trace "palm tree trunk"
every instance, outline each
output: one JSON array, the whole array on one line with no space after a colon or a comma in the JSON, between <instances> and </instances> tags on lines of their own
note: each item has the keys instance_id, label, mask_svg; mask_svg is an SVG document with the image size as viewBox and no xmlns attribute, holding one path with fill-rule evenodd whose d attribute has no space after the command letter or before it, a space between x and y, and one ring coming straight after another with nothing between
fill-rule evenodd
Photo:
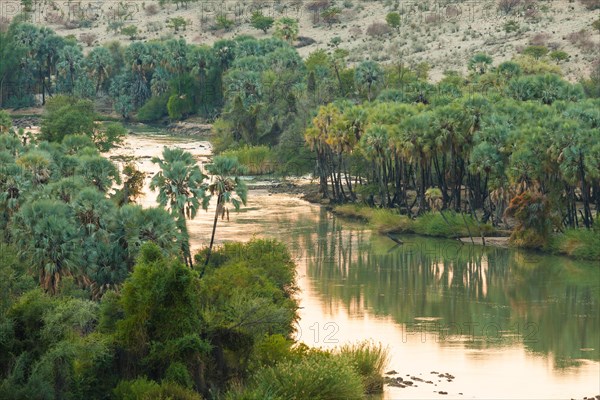
<instances>
[{"instance_id":1,"label":"palm tree trunk","mask_svg":"<svg viewBox=\"0 0 600 400\"><path fill-rule=\"evenodd\" d=\"M181 208L179 217L177 220L177 224L180 231L183 237L182 239L181 248L185 264L190 268L194 267L193 266L189 242L189 235L187 229L184 210Z\"/></svg>"},{"instance_id":2,"label":"palm tree trunk","mask_svg":"<svg viewBox=\"0 0 600 400\"><path fill-rule=\"evenodd\" d=\"M211 239L208 251L205 262L204 267L202 271L201 276L203 275L206 267L208 265L211 254L215 236L219 213L222 199L222 195L220 194L219 194L216 207L212 230Z\"/></svg>"}]
</instances>

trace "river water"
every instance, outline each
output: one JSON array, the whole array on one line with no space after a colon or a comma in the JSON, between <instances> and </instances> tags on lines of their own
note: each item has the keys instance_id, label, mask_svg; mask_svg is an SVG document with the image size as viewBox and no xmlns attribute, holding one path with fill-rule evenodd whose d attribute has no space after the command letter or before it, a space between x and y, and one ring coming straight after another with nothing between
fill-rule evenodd
<instances>
[{"instance_id":1,"label":"river water","mask_svg":"<svg viewBox=\"0 0 600 400\"><path fill-rule=\"evenodd\" d=\"M301 307L297 338L311 346L330 348L344 343L371 340L389 347L391 357L389 368L397 371L403 378L416 377L413 387L400 388L386 387L384 399L423 398L531 399L580 398L600 395L600 268L595 264L522 251L460 244L456 241L410 236L397 237L403 245L371 231L359 223L340 219L319 206L310 204L294 196L268 193L264 188L249 191L248 204L239 213L231 212L230 221L219 221L216 242L247 241L254 237L276 238L287 244L297 263ZM134 154L140 158L138 164L150 177L156 170L149 157L160 155L163 145L183 147L203 162L211 155L210 143L186 139L149 135L129 135L124 146L112 155ZM208 245L214 212L213 207L187 223L194 249ZM146 206L154 206L156 196L149 191L141 201ZM449 373L456 378L450 382L431 372Z\"/></svg>"}]
</instances>

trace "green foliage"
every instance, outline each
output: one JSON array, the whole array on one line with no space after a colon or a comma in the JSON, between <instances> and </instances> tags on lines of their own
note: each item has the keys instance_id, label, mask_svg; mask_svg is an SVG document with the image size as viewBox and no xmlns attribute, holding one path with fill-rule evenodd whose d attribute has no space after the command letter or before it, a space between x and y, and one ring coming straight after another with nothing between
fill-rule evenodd
<instances>
[{"instance_id":1,"label":"green foliage","mask_svg":"<svg viewBox=\"0 0 600 400\"><path fill-rule=\"evenodd\" d=\"M321 12L321 16L323 19L325 23L326 23L330 26L335 23L339 22L339 16L341 12L341 8L331 6L325 9Z\"/></svg>"},{"instance_id":2,"label":"green foliage","mask_svg":"<svg viewBox=\"0 0 600 400\"><path fill-rule=\"evenodd\" d=\"M8 133L12 126L12 119L9 114L5 111L4 110L0 110L0 134Z\"/></svg>"},{"instance_id":3,"label":"green foliage","mask_svg":"<svg viewBox=\"0 0 600 400\"><path fill-rule=\"evenodd\" d=\"M531 56L524 55L516 57L513 61L519 65L524 74L530 74L528 75L538 74L542 74L551 73L560 75L562 70L556 65L552 65L547 63L542 60L537 59Z\"/></svg>"},{"instance_id":4,"label":"green foliage","mask_svg":"<svg viewBox=\"0 0 600 400\"><path fill-rule=\"evenodd\" d=\"M296 40L299 32L298 20L288 17L284 17L279 19L275 23L275 29L274 36L290 43Z\"/></svg>"},{"instance_id":5,"label":"green foliage","mask_svg":"<svg viewBox=\"0 0 600 400\"><path fill-rule=\"evenodd\" d=\"M585 229L569 229L561 234L556 234L552 236L548 244L548 249L553 252L581 259L600 261L600 235L597 228L595 230ZM596 222L594 226L600 226L600 223Z\"/></svg>"},{"instance_id":6,"label":"green foliage","mask_svg":"<svg viewBox=\"0 0 600 400\"><path fill-rule=\"evenodd\" d=\"M163 95L151 97L138 111L137 115L137 119L141 122L155 122L168 115L168 111L167 104L171 96L164 94Z\"/></svg>"},{"instance_id":7,"label":"green foliage","mask_svg":"<svg viewBox=\"0 0 600 400\"><path fill-rule=\"evenodd\" d=\"M391 12L386 15L386 21L389 26L394 29L398 31L401 25L401 18L399 13L395 12Z\"/></svg>"},{"instance_id":8,"label":"green foliage","mask_svg":"<svg viewBox=\"0 0 600 400\"><path fill-rule=\"evenodd\" d=\"M178 261L166 259L156 245L149 243L142 247L138 261L132 273L122 286L121 302L124 318L117 322L117 339L126 348L141 357L149 354L166 368L165 360L188 361L207 352L210 346L199 337L203 327L203 320L200 309L196 306L200 303L199 290L200 284L197 274ZM188 339L189 346L179 347L177 343Z\"/></svg>"},{"instance_id":9,"label":"green foliage","mask_svg":"<svg viewBox=\"0 0 600 400\"><path fill-rule=\"evenodd\" d=\"M82 259L75 226L71 221L72 216L68 206L61 202L50 200L39 200L24 205L15 216L19 228L13 231L22 256L31 260L32 267L36 270L40 284L43 288L51 293L57 293L62 278L77 273L76 265Z\"/></svg>"},{"instance_id":10,"label":"green foliage","mask_svg":"<svg viewBox=\"0 0 600 400\"><path fill-rule=\"evenodd\" d=\"M188 23L183 17L172 17L167 20L167 25L168 27L173 29L175 33L179 32L180 28L181 29L185 31Z\"/></svg>"},{"instance_id":11,"label":"green foliage","mask_svg":"<svg viewBox=\"0 0 600 400\"><path fill-rule=\"evenodd\" d=\"M43 140L57 142L61 142L66 135L79 134L93 135L96 128L94 121L95 115L92 102L88 100L82 100L71 97L61 96L56 96L48 100L42 120L41 127L41 136Z\"/></svg>"},{"instance_id":12,"label":"green foliage","mask_svg":"<svg viewBox=\"0 0 600 400\"><path fill-rule=\"evenodd\" d=\"M378 64L373 61L364 61L359 64L355 70L355 74L354 79L357 86L358 87L367 89L367 97L369 101L372 97L372 90L380 84L383 77L383 72L381 68Z\"/></svg>"},{"instance_id":13,"label":"green foliage","mask_svg":"<svg viewBox=\"0 0 600 400\"><path fill-rule=\"evenodd\" d=\"M159 189L157 200L162 207L168 207L172 215L177 218L179 228L182 235L181 245L185 261L191 268L192 262L189 247L189 239L185 220L194 218L200 207L206 208L209 200L205 195L206 188L203 183L205 176L201 171L192 154L178 148L172 149L165 147L163 151L163 159L156 157L152 159L153 163L158 164L161 170L153 176L150 185L151 190Z\"/></svg>"},{"instance_id":14,"label":"green foliage","mask_svg":"<svg viewBox=\"0 0 600 400\"><path fill-rule=\"evenodd\" d=\"M226 31L229 31L235 25L235 21L228 19L226 15L222 14L217 16L215 20L216 26L218 29L222 29Z\"/></svg>"},{"instance_id":15,"label":"green foliage","mask_svg":"<svg viewBox=\"0 0 600 400\"><path fill-rule=\"evenodd\" d=\"M335 207L334 212L344 217L360 219L368 222L381 233L416 233L427 236L431 236L452 238L467 237L471 234L488 236L494 232L494 228L487 224L480 224L470 215L463 215L453 212L445 211L443 213L426 213L413 220L404 215L400 215L396 211L387 209L372 209L368 207L355 205L342 205Z\"/></svg>"},{"instance_id":16,"label":"green foliage","mask_svg":"<svg viewBox=\"0 0 600 400\"><path fill-rule=\"evenodd\" d=\"M549 57L553 60L557 62L561 62L569 59L569 54L563 51L559 50L556 50L549 53Z\"/></svg>"},{"instance_id":17,"label":"green foliage","mask_svg":"<svg viewBox=\"0 0 600 400\"><path fill-rule=\"evenodd\" d=\"M536 45L534 46L529 46L523 50L523 54L530 56L537 60L538 60L548 54L548 48L544 46L540 46Z\"/></svg>"},{"instance_id":18,"label":"green foliage","mask_svg":"<svg viewBox=\"0 0 600 400\"><path fill-rule=\"evenodd\" d=\"M306 398L326 400L341 399L363 399L363 389L360 376L343 358L318 353L308 355L298 362L286 361L269 368L259 371L255 377L256 385L256 393L260 394L261 398Z\"/></svg>"},{"instance_id":19,"label":"green foliage","mask_svg":"<svg viewBox=\"0 0 600 400\"><path fill-rule=\"evenodd\" d=\"M519 26L518 22L513 20L508 20L503 26L503 28L506 33L510 33L515 32L519 30Z\"/></svg>"},{"instance_id":20,"label":"green foliage","mask_svg":"<svg viewBox=\"0 0 600 400\"><path fill-rule=\"evenodd\" d=\"M232 158L236 158L247 170L248 174L255 175L268 174L274 172L274 155L271 149L267 146L249 146L247 145L243 147L235 150L229 150L221 153L221 155Z\"/></svg>"},{"instance_id":21,"label":"green foliage","mask_svg":"<svg viewBox=\"0 0 600 400\"><path fill-rule=\"evenodd\" d=\"M262 12L256 10L252 15L250 21L251 26L256 29L263 31L266 34L268 30L272 27L274 23L274 19L272 17L264 16Z\"/></svg>"},{"instance_id":22,"label":"green foliage","mask_svg":"<svg viewBox=\"0 0 600 400\"><path fill-rule=\"evenodd\" d=\"M276 334L272 335L267 335L262 338L255 344L254 351L254 358L253 363L255 363L257 367L263 367L276 365L276 364L292 357L292 349L293 341L280 334Z\"/></svg>"},{"instance_id":23,"label":"green foliage","mask_svg":"<svg viewBox=\"0 0 600 400\"><path fill-rule=\"evenodd\" d=\"M339 354L342 358L346 358L348 362L360 376L362 380L364 394L383 393L383 375L389 361L389 349L385 348L380 344L376 344L368 342L361 342L353 345L344 345L340 347Z\"/></svg>"},{"instance_id":24,"label":"green foliage","mask_svg":"<svg viewBox=\"0 0 600 400\"><path fill-rule=\"evenodd\" d=\"M198 393L171 382L164 382L160 384L145 378L140 378L132 381L121 381L118 386L114 389L114 398L118 400L201 400L202 398Z\"/></svg>"},{"instance_id":25,"label":"green foliage","mask_svg":"<svg viewBox=\"0 0 600 400\"><path fill-rule=\"evenodd\" d=\"M130 40L134 40L138 34L138 30L136 26L134 25L129 25L121 28L120 31L121 34L129 37Z\"/></svg>"},{"instance_id":26,"label":"green foliage","mask_svg":"<svg viewBox=\"0 0 600 400\"><path fill-rule=\"evenodd\" d=\"M94 132L93 138L97 148L102 152L107 152L112 148L122 144L123 138L127 135L127 131L125 127L120 123L116 122L111 123L103 124L103 126L99 129Z\"/></svg>"},{"instance_id":27,"label":"green foliage","mask_svg":"<svg viewBox=\"0 0 600 400\"><path fill-rule=\"evenodd\" d=\"M482 75L486 72L492 63L492 58L484 53L477 53L469 60L468 64L468 68L475 73Z\"/></svg>"},{"instance_id":28,"label":"green foliage","mask_svg":"<svg viewBox=\"0 0 600 400\"><path fill-rule=\"evenodd\" d=\"M0 316L14 303L17 298L27 291L35 287L35 282L31 275L27 274L26 265L19 258L18 250L10 244L0 243L0 254L2 254L2 261L0 264Z\"/></svg>"},{"instance_id":29,"label":"green foliage","mask_svg":"<svg viewBox=\"0 0 600 400\"><path fill-rule=\"evenodd\" d=\"M112 187L113 183L120 183L120 177L117 169L114 164L107 159L99 155L82 155L80 158L80 162L76 170L76 172L84 178L88 183L96 188L101 192L107 192Z\"/></svg>"},{"instance_id":30,"label":"green foliage","mask_svg":"<svg viewBox=\"0 0 600 400\"><path fill-rule=\"evenodd\" d=\"M593 29L600 32L600 18L599 18L594 21L593 20L592 27Z\"/></svg>"},{"instance_id":31,"label":"green foliage","mask_svg":"<svg viewBox=\"0 0 600 400\"><path fill-rule=\"evenodd\" d=\"M182 119L185 116L189 115L193 110L193 104L192 100L188 97L184 95L180 95L174 94L169 97L167 104L167 109L169 118L176 120Z\"/></svg>"}]
</instances>

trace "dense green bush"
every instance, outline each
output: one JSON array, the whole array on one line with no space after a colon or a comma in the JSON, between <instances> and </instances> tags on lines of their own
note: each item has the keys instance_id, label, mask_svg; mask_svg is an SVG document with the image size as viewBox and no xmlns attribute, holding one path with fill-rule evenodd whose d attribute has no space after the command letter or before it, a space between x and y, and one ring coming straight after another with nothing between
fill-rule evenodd
<instances>
[{"instance_id":1,"label":"dense green bush","mask_svg":"<svg viewBox=\"0 0 600 400\"><path fill-rule=\"evenodd\" d=\"M570 229L561 234L553 235L549 242L548 247L553 252L570 256L581 259L594 260L600 261L600 230L596 227L600 227L600 222L595 222L596 229Z\"/></svg>"},{"instance_id":2,"label":"dense green bush","mask_svg":"<svg viewBox=\"0 0 600 400\"><path fill-rule=\"evenodd\" d=\"M273 367L260 370L255 377L256 393L260 394L262 398L301 399L329 400L340 399L363 399L363 388L359 374L341 357L328 354L314 353L306 356L300 361L284 361Z\"/></svg>"},{"instance_id":3,"label":"dense green bush","mask_svg":"<svg viewBox=\"0 0 600 400\"><path fill-rule=\"evenodd\" d=\"M137 119L142 122L155 122L168 115L167 105L169 98L168 94L159 96L151 97L138 111L137 115Z\"/></svg>"},{"instance_id":4,"label":"dense green bush","mask_svg":"<svg viewBox=\"0 0 600 400\"><path fill-rule=\"evenodd\" d=\"M267 146L251 146L245 145L244 147L233 150L228 150L220 154L229 157L234 157L238 159L238 161L248 169L248 173L252 175L257 175L273 173L275 169L274 155L271 149Z\"/></svg>"},{"instance_id":5,"label":"dense green bush","mask_svg":"<svg viewBox=\"0 0 600 400\"><path fill-rule=\"evenodd\" d=\"M383 377L384 371L389 361L389 350L381 345L368 342L361 342L353 345L344 345L340 347L338 354L343 358L347 359L350 364L360 376L362 380L363 390L365 394L382 393L384 381Z\"/></svg>"}]
</instances>

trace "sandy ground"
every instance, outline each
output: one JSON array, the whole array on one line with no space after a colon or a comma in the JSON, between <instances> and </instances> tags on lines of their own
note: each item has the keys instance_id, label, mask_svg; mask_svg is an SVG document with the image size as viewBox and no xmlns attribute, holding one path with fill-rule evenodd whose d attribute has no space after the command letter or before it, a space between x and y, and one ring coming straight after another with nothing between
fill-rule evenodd
<instances>
[{"instance_id":1,"label":"sandy ground","mask_svg":"<svg viewBox=\"0 0 600 400\"><path fill-rule=\"evenodd\" d=\"M32 22L49 26L60 34L80 38L84 35L93 35L95 45L113 41L130 42L129 37L108 29L110 22L118 21L138 28L138 40L185 38L188 42L209 45L220 38L232 38L239 35L250 35L260 38L269 37L274 29L265 34L251 27L248 20L254 10L261 9L264 14L277 18L287 16L299 19L300 36L311 38L315 43L298 49L303 57L318 49L332 49L328 44L336 36L342 40L339 47L349 50L348 61L352 63L368 58L387 63L403 62L411 66L426 61L431 67L430 76L434 81L440 79L444 70L466 70L466 61L476 52L485 52L492 55L495 65L509 58L536 38L549 47L566 51L572 57L560 65L566 77L573 80L588 75L593 61L597 60L600 47L599 34L592 31L591 23L600 16L600 10L588 11L577 1L562 0L533 2L531 17L522 12L508 15L499 11L495 0L445 2L437 1L376 1L338 0L335 4L341 11L338 22L329 26L323 22L321 17L306 8L309 3L300 0L273 2L262 0L243 1L191 2L187 9L170 3L161 8L156 1L102 1L58 2L45 0L36 3ZM365 31L374 22L385 23L385 17L389 11L399 11L403 17L400 30L378 37L371 37ZM214 29L216 15L225 15L236 23L229 32ZM169 18L182 17L188 22L187 29L177 32L168 26ZM573 44L568 35L586 29L586 44ZM10 7L5 6L3 15L6 19L17 13L18 1ZM515 21L520 31L506 34L503 27L509 21ZM81 20L88 21L85 28L81 27Z\"/></svg>"}]
</instances>

